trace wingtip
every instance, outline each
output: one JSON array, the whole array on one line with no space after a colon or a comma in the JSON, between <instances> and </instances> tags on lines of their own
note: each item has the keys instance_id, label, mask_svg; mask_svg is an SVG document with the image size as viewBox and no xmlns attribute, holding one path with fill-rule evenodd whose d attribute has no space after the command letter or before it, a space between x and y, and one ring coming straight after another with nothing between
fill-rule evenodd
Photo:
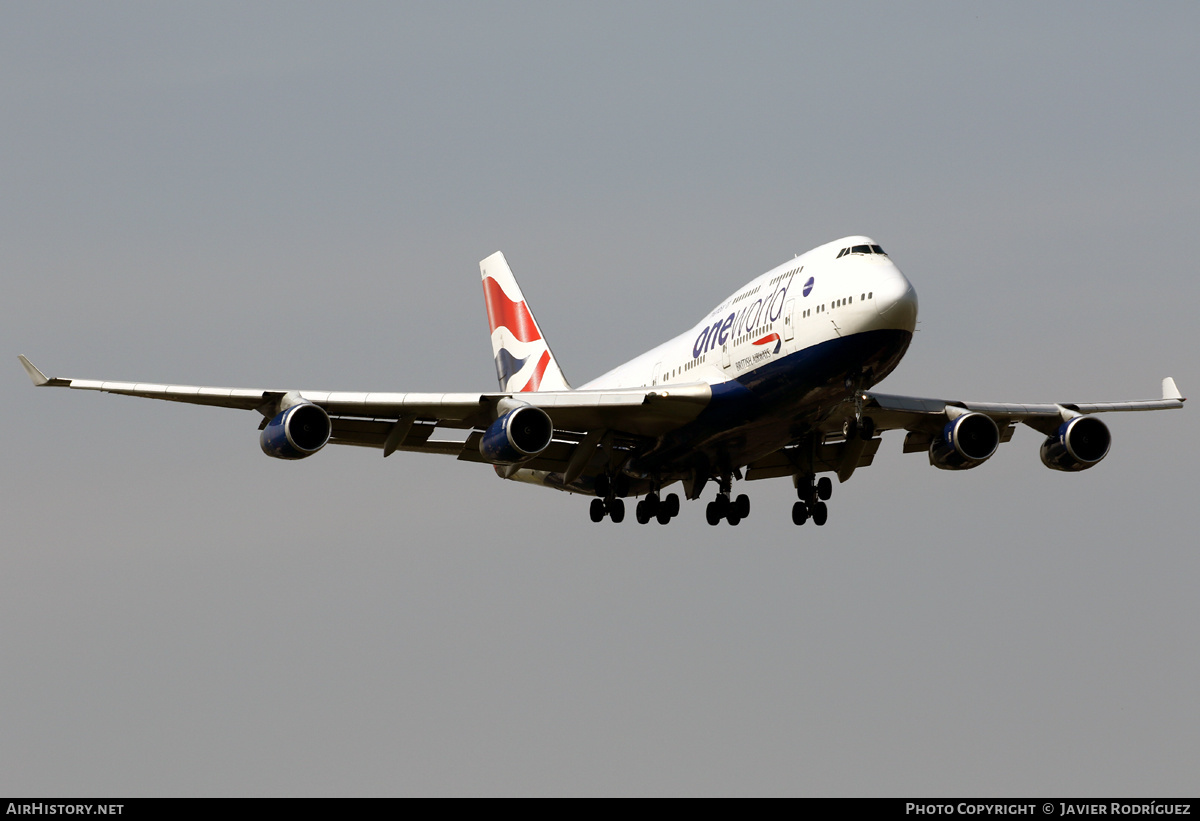
<instances>
[{"instance_id":1,"label":"wingtip","mask_svg":"<svg viewBox=\"0 0 1200 821\"><path fill-rule=\"evenodd\" d=\"M1182 395L1172 377L1165 377L1162 382L1162 398L1165 400L1172 400L1186 401Z\"/></svg>"},{"instance_id":2,"label":"wingtip","mask_svg":"<svg viewBox=\"0 0 1200 821\"><path fill-rule=\"evenodd\" d=\"M30 379L35 386L43 386L49 384L50 380L35 366L31 363L29 359L23 355L18 355L18 358Z\"/></svg>"}]
</instances>

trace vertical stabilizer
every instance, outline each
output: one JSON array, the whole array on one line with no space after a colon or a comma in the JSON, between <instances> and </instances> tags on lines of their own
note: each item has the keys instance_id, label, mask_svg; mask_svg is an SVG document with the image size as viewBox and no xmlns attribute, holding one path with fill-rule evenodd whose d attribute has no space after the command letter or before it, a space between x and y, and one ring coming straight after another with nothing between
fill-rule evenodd
<instances>
[{"instance_id":1,"label":"vertical stabilizer","mask_svg":"<svg viewBox=\"0 0 1200 821\"><path fill-rule=\"evenodd\" d=\"M480 266L494 357L501 390L514 393L530 391L571 390L526 302L503 254L497 252L480 262Z\"/></svg>"}]
</instances>

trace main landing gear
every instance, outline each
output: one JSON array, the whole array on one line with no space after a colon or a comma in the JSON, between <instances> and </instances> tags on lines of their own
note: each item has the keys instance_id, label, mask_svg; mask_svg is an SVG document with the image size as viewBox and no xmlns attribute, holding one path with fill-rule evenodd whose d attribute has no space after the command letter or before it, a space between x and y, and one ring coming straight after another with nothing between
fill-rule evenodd
<instances>
[{"instance_id":1,"label":"main landing gear","mask_svg":"<svg viewBox=\"0 0 1200 821\"><path fill-rule=\"evenodd\" d=\"M706 511L706 519L709 525L716 526L723 520L727 521L731 526L735 526L748 516L750 508L750 501L747 495L743 494L738 495L735 499L731 499L729 493L719 493L715 500L707 504Z\"/></svg>"},{"instance_id":2,"label":"main landing gear","mask_svg":"<svg viewBox=\"0 0 1200 821\"><path fill-rule=\"evenodd\" d=\"M723 520L727 521L731 526L737 526L740 521L748 516L750 511L750 501L747 495L743 494L738 495L735 499L731 499L731 487L732 483L730 477L726 476L721 479L720 489L716 498L706 506L706 520L710 526L716 526Z\"/></svg>"},{"instance_id":3,"label":"main landing gear","mask_svg":"<svg viewBox=\"0 0 1200 821\"><path fill-rule=\"evenodd\" d=\"M603 474L597 477L595 488L598 497L591 501L589 512L591 521L597 523L601 521L607 516L615 523L621 523L625 516L625 504L622 496L628 492L628 480L620 474L613 476Z\"/></svg>"},{"instance_id":4,"label":"main landing gear","mask_svg":"<svg viewBox=\"0 0 1200 821\"><path fill-rule=\"evenodd\" d=\"M639 524L646 524L652 519L656 519L661 524L666 524L680 513L680 501L677 494L672 493L661 499L655 491L638 502L635 508L635 515ZM600 522L607 516L613 523L621 523L625 516L625 501L617 496L607 498L594 498L590 504L589 513L592 522Z\"/></svg>"},{"instance_id":5,"label":"main landing gear","mask_svg":"<svg viewBox=\"0 0 1200 821\"><path fill-rule=\"evenodd\" d=\"M792 507L792 520L795 525L803 525L811 519L817 526L825 525L829 516L826 503L832 496L832 482L830 477L801 476L797 482L797 500ZM706 520L710 526L717 526L723 521L734 527L750 514L750 501L748 495L740 494L735 497L731 494L732 477L722 477L716 498L706 505ZM646 524L655 519L661 524L667 524L680 513L680 498L675 492L662 496L654 489L635 504L635 518L639 524ZM591 521L598 523L608 518L615 523L621 523L625 519L626 508L624 499L616 495L612 482L606 479L597 486L608 493L591 499L589 511Z\"/></svg>"},{"instance_id":6,"label":"main landing gear","mask_svg":"<svg viewBox=\"0 0 1200 821\"><path fill-rule=\"evenodd\" d=\"M623 521L625 514L625 507L624 500L620 498L612 498L608 499L594 498L591 502L589 510L591 521L597 523L603 520L606 515L615 523L619 523Z\"/></svg>"},{"instance_id":7,"label":"main landing gear","mask_svg":"<svg viewBox=\"0 0 1200 821\"><path fill-rule=\"evenodd\" d=\"M674 493L669 494L665 497L660 499L658 493L653 491L636 504L636 518L639 524L646 524L652 519L657 519L658 523L664 525L669 523L671 519L678 515L680 510L680 504L678 495Z\"/></svg>"},{"instance_id":8,"label":"main landing gear","mask_svg":"<svg viewBox=\"0 0 1200 821\"><path fill-rule=\"evenodd\" d=\"M828 512L825 502L832 496L832 483L829 477L822 477L819 481L812 476L808 476L797 483L797 494L800 500L793 504L792 515L793 523L798 526L804 524L811 517L815 525L822 526L827 522Z\"/></svg>"}]
</instances>

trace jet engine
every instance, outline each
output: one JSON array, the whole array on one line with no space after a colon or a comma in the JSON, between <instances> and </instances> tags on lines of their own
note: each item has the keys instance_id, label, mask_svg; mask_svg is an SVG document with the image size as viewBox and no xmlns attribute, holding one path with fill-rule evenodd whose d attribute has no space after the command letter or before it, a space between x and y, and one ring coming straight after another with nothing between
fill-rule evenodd
<instances>
[{"instance_id":1,"label":"jet engine","mask_svg":"<svg viewBox=\"0 0 1200 821\"><path fill-rule=\"evenodd\" d=\"M987 415L980 413L967 413L948 422L940 435L933 440L929 451L930 463L939 469L950 470L963 470L973 468L981 464L993 455L998 447L1000 436L996 423Z\"/></svg>"},{"instance_id":2,"label":"jet engine","mask_svg":"<svg viewBox=\"0 0 1200 821\"><path fill-rule=\"evenodd\" d=\"M527 461L543 451L552 442L553 424L549 415L542 409L529 405L523 405L501 415L485 431L479 445L480 454L488 461L494 464L512 464Z\"/></svg>"},{"instance_id":3,"label":"jet engine","mask_svg":"<svg viewBox=\"0 0 1200 821\"><path fill-rule=\"evenodd\" d=\"M1055 435L1049 436L1043 443L1040 450L1041 461L1049 468L1062 471L1080 471L1092 467L1107 455L1111 442L1111 436L1104 422L1090 416L1077 416L1063 423Z\"/></svg>"},{"instance_id":4,"label":"jet engine","mask_svg":"<svg viewBox=\"0 0 1200 821\"><path fill-rule=\"evenodd\" d=\"M293 460L307 457L322 449L331 438L332 426L329 416L322 408L314 404L305 402L291 407L281 412L270 421L260 434L260 446L265 454L274 458Z\"/></svg>"}]
</instances>

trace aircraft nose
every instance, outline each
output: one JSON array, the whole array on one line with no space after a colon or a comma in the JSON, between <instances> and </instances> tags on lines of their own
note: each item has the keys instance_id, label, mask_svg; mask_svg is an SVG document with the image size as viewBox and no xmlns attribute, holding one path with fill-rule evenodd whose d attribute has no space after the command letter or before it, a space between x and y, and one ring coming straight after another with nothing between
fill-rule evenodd
<instances>
[{"instance_id":1,"label":"aircraft nose","mask_svg":"<svg viewBox=\"0 0 1200 821\"><path fill-rule=\"evenodd\" d=\"M912 285L898 269L894 269L883 277L875 289L875 303L879 316L888 321L889 325L911 331L915 329L918 305L917 295Z\"/></svg>"}]
</instances>

